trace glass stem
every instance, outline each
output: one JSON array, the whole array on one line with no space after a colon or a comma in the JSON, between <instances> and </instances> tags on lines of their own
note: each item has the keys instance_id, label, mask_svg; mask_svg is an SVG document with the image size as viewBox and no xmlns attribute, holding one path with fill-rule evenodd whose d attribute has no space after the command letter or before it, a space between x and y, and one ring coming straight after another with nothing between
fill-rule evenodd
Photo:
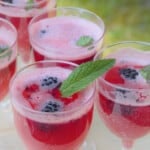
<instances>
[{"instance_id":1,"label":"glass stem","mask_svg":"<svg viewBox=\"0 0 150 150\"><path fill-rule=\"evenodd\" d=\"M123 139L122 141L123 145L122 150L133 150L133 145L134 141L131 139Z\"/></svg>"}]
</instances>

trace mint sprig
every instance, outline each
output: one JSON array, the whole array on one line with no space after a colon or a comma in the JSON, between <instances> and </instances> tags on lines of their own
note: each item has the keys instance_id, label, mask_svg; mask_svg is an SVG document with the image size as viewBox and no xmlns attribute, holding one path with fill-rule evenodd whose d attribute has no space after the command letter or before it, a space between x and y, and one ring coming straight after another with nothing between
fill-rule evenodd
<instances>
[{"instance_id":1,"label":"mint sprig","mask_svg":"<svg viewBox=\"0 0 150 150\"><path fill-rule=\"evenodd\" d=\"M148 65L146 66L140 70L141 75L149 82L150 82L150 65Z\"/></svg>"},{"instance_id":2,"label":"mint sprig","mask_svg":"<svg viewBox=\"0 0 150 150\"><path fill-rule=\"evenodd\" d=\"M92 37L88 36L82 36L76 41L76 45L82 47L84 47L89 46L93 44L94 40Z\"/></svg>"},{"instance_id":3,"label":"mint sprig","mask_svg":"<svg viewBox=\"0 0 150 150\"><path fill-rule=\"evenodd\" d=\"M9 48L7 47L0 47L0 54L7 50Z\"/></svg>"},{"instance_id":4,"label":"mint sprig","mask_svg":"<svg viewBox=\"0 0 150 150\"><path fill-rule=\"evenodd\" d=\"M102 60L98 60L90 62L89 62L82 64L73 71L69 76L62 84L60 88L61 93L63 97L68 97L81 90L85 88L92 82L97 78L107 71L110 68L114 65L115 61L115 59L104 59Z\"/></svg>"},{"instance_id":5,"label":"mint sprig","mask_svg":"<svg viewBox=\"0 0 150 150\"><path fill-rule=\"evenodd\" d=\"M7 52L3 54L2 53L6 51L9 47L1 46L0 49L0 58L3 58L8 56L10 58L12 52L10 51ZM2 55L1 56L1 54L2 54Z\"/></svg>"},{"instance_id":6,"label":"mint sprig","mask_svg":"<svg viewBox=\"0 0 150 150\"><path fill-rule=\"evenodd\" d=\"M26 5L25 9L28 10L32 9L34 2L34 0L28 0L26 4Z\"/></svg>"}]
</instances>

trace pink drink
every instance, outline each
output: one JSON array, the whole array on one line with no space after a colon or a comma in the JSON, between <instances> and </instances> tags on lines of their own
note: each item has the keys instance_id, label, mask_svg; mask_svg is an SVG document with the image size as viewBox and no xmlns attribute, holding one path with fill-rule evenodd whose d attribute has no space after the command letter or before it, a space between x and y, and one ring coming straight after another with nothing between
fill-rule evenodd
<instances>
[{"instance_id":1,"label":"pink drink","mask_svg":"<svg viewBox=\"0 0 150 150\"><path fill-rule=\"evenodd\" d=\"M16 68L16 63L17 49L16 44L17 34L15 28L10 23L3 19L0 19L0 101L2 101L6 95L8 91L9 83L11 78L15 72Z\"/></svg>"},{"instance_id":2,"label":"pink drink","mask_svg":"<svg viewBox=\"0 0 150 150\"><path fill-rule=\"evenodd\" d=\"M51 150L49 149L58 150L76 150L80 147L84 140L87 134L91 124L93 111L94 89L93 85L87 88L87 89L81 92L75 94L71 97L67 98L62 98L58 89L61 83L70 73L75 66L72 64L67 64L63 62L55 62L50 62L38 63L33 66L28 66L31 68L26 68L20 72L18 74L12 83L11 90L15 124L18 131L24 143L29 150Z\"/></svg>"},{"instance_id":3,"label":"pink drink","mask_svg":"<svg viewBox=\"0 0 150 150\"><path fill-rule=\"evenodd\" d=\"M104 25L102 21L99 17L92 13L86 10L82 10L78 8L57 8L59 9L54 9L49 12L50 16L47 16L46 13L38 16L34 18L31 22L29 26L29 31L31 44L34 50L34 56L36 61L48 59L51 59L66 60L74 62L80 64L87 61L92 60L97 50L101 47L103 38L104 30ZM92 45L85 46L81 46L77 45L77 41L83 36L90 36L93 40L94 41L90 44ZM56 14L52 16L51 14Z\"/></svg>"},{"instance_id":4,"label":"pink drink","mask_svg":"<svg viewBox=\"0 0 150 150\"><path fill-rule=\"evenodd\" d=\"M29 5L28 1L30 1L31 0L26 1L27 0L1 0L0 3L0 17L5 18L11 21L14 25L18 31L18 45L20 53L21 56L24 61L27 62L29 61L31 53L29 40L28 35L28 30L27 30L29 22L32 18L32 17L36 15L42 11L46 9L49 9L55 7L56 3L55 0L48 0L50 1L44 0L32 0L35 2L29 6Z\"/></svg>"},{"instance_id":5,"label":"pink drink","mask_svg":"<svg viewBox=\"0 0 150 150\"><path fill-rule=\"evenodd\" d=\"M143 136L147 134L150 130L150 116L149 118L150 110L150 85L142 75L141 76L140 70L144 67L150 64L150 52L144 52L134 48L128 47L126 43L123 45L122 43L122 49L121 46L117 50L117 46L113 45L114 49L116 48L116 51L110 52L109 57L116 58L117 62L116 62L115 66L106 73L103 78L99 78L98 83L99 86L98 89L99 98L98 103L98 108L100 115L104 121L107 127L115 134L121 138L126 148L131 148L134 140ZM104 56L107 50L112 47L108 47L110 48L104 50ZM146 47L150 47L150 44L149 46Z\"/></svg>"}]
</instances>

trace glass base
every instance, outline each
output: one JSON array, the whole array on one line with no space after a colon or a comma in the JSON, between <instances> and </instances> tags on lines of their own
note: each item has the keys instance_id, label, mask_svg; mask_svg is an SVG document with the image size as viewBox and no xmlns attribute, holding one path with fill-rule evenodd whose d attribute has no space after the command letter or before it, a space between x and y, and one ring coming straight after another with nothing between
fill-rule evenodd
<instances>
[{"instance_id":1,"label":"glass base","mask_svg":"<svg viewBox=\"0 0 150 150\"><path fill-rule=\"evenodd\" d=\"M99 150L96 148L96 144L92 141L85 141L79 150Z\"/></svg>"},{"instance_id":2,"label":"glass base","mask_svg":"<svg viewBox=\"0 0 150 150\"><path fill-rule=\"evenodd\" d=\"M26 150L24 146L18 136L16 132L14 131L16 130L8 130L7 132L0 134L0 150ZM99 150L96 147L95 143L92 141L85 141L79 150Z\"/></svg>"},{"instance_id":3,"label":"glass base","mask_svg":"<svg viewBox=\"0 0 150 150\"><path fill-rule=\"evenodd\" d=\"M102 122L99 118L97 112L95 112L92 127L86 140L83 144L79 150L121 150L122 145L121 144L120 139L118 138L109 131ZM4 109L6 113L5 114L6 118L0 113L0 127L4 127L2 128L0 128L0 150L26 150L23 145L21 140L16 132L15 128L13 124L13 121L8 119L9 118L11 118L12 120L12 116L11 109ZM150 149L150 145L149 138L150 140L150 135L148 135L136 141L134 145L133 149L138 150L148 150ZM6 120L7 121L2 120L1 117L2 115L4 120L5 118ZM7 124L4 123L8 122L7 123Z\"/></svg>"},{"instance_id":4,"label":"glass base","mask_svg":"<svg viewBox=\"0 0 150 150\"><path fill-rule=\"evenodd\" d=\"M3 100L0 104L0 133L6 132L10 130L12 130L14 125L13 124L13 119L12 108L10 102L10 101L7 96L6 99Z\"/></svg>"}]
</instances>

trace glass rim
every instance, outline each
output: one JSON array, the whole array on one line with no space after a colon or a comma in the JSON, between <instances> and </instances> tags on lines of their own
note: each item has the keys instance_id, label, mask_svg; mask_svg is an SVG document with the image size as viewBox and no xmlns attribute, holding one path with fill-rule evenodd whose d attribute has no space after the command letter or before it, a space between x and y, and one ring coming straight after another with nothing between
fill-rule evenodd
<instances>
[{"instance_id":1,"label":"glass rim","mask_svg":"<svg viewBox=\"0 0 150 150\"><path fill-rule=\"evenodd\" d=\"M41 43L35 42L37 41L32 38L30 32L31 34L31 27L35 20L44 14L48 12L51 12L57 10L75 10L77 12L84 12L92 15L98 20L99 20L103 27L102 33L97 40L92 43L91 45L83 47L75 47L73 48L74 50L79 49L79 50L82 49L86 49L90 48L94 46L103 39L104 35L106 31L105 23L104 22L102 18L95 13L87 9L86 9L79 7L64 7L60 6L62 7L53 8L49 10L45 10L32 18L29 24L28 29L29 35L29 39L36 45L41 49L46 49L39 44ZM56 55L57 59L61 59L61 57L58 52L57 54L56 52L57 56ZM70 60L69 58L71 57L64 56L66 57L66 60ZM93 50L90 50L88 54L93 52ZM82 53L83 56L86 53ZM55 15L54 18L56 17ZM41 18L40 20L42 20ZM92 20L91 22L93 22ZM52 49L51 47L50 49ZM76 57L78 57L77 55Z\"/></svg>"},{"instance_id":2,"label":"glass rim","mask_svg":"<svg viewBox=\"0 0 150 150\"><path fill-rule=\"evenodd\" d=\"M61 115L66 114L80 110L83 106L84 105L90 102L92 98L93 97L94 97L96 89L96 83L94 82L89 86L93 86L91 94L90 94L87 99L86 97L87 100L82 103L77 105L69 110L54 112L43 112L29 108L29 107L22 105L22 103L19 103L18 100L14 99L11 93L12 89L12 86L15 80L20 73L25 70L37 64L44 63L59 63L68 64L74 67L80 66L79 65L68 61L58 60L43 60L45 61L41 61L35 62L24 67L19 70L12 78L9 85L10 92L12 105L16 105L16 104L20 106L20 108L27 112L32 113L38 115L50 115L48 116L53 115L51 116L57 115Z\"/></svg>"},{"instance_id":3,"label":"glass rim","mask_svg":"<svg viewBox=\"0 0 150 150\"><path fill-rule=\"evenodd\" d=\"M138 41L119 41L121 42L117 42L107 46L103 47L101 51L100 51L95 55L94 60L98 59L99 55L104 51L106 51L104 50L118 45L128 44L132 44L145 45L150 46L150 42ZM123 87L110 82L106 80L102 77L102 76L97 79L100 80L109 86L111 86L111 87L127 91L139 91L137 92L144 91L144 93L147 89L149 92L150 88L150 87L145 89L141 89L131 88ZM147 51L147 53L150 53L150 51Z\"/></svg>"},{"instance_id":4,"label":"glass rim","mask_svg":"<svg viewBox=\"0 0 150 150\"><path fill-rule=\"evenodd\" d=\"M97 53L94 57L94 61L98 55L104 51L106 51L104 50L118 45L129 44L136 44L141 45L139 44L144 45L150 46L150 42L146 41L147 42L143 41L118 41L120 42L116 42L109 45L105 46L99 51Z\"/></svg>"},{"instance_id":5,"label":"glass rim","mask_svg":"<svg viewBox=\"0 0 150 150\"><path fill-rule=\"evenodd\" d=\"M3 18L0 18L0 22L1 21L8 25L14 33L15 34L15 38L12 39L14 40L11 45L7 48L6 49L4 52L0 53L0 57L4 56L6 54L10 51L11 51L11 49L17 42L18 35L17 30L13 24L7 20Z\"/></svg>"},{"instance_id":6,"label":"glass rim","mask_svg":"<svg viewBox=\"0 0 150 150\"><path fill-rule=\"evenodd\" d=\"M19 8L23 8L27 6L31 6L32 7L33 6L37 6L44 2L48 1L46 0L42 0L35 2L37 3L29 4L15 4L7 2L1 0L0 3L1 4L2 4L6 6Z\"/></svg>"}]
</instances>

